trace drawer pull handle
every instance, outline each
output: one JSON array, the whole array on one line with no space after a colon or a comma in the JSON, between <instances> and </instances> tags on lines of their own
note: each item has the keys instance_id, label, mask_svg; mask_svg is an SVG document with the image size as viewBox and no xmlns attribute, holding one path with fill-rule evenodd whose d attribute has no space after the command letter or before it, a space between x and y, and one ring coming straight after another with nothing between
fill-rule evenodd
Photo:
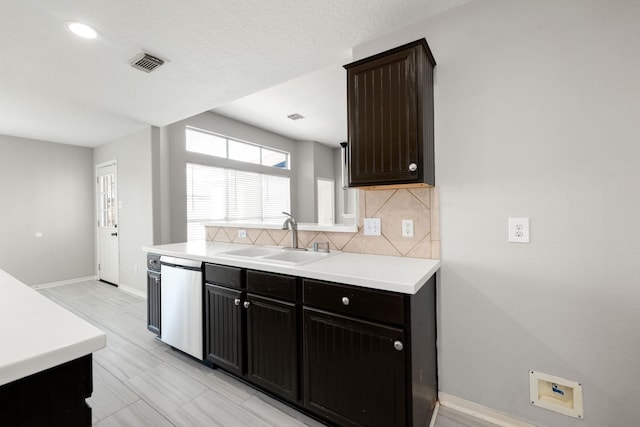
<instances>
[{"instance_id":1,"label":"drawer pull handle","mask_svg":"<svg viewBox=\"0 0 640 427\"><path fill-rule=\"evenodd\" d=\"M402 342L400 341L395 341L393 345L394 345L394 349L398 351L402 351L404 347Z\"/></svg>"},{"instance_id":2,"label":"drawer pull handle","mask_svg":"<svg viewBox=\"0 0 640 427\"><path fill-rule=\"evenodd\" d=\"M349 305L350 301L348 297L342 297L342 304L345 305Z\"/></svg>"},{"instance_id":3,"label":"drawer pull handle","mask_svg":"<svg viewBox=\"0 0 640 427\"><path fill-rule=\"evenodd\" d=\"M248 309L250 305L250 302L249 301L245 301L243 305L245 309Z\"/></svg>"},{"instance_id":4,"label":"drawer pull handle","mask_svg":"<svg viewBox=\"0 0 640 427\"><path fill-rule=\"evenodd\" d=\"M409 171L414 172L417 170L417 167L416 163L411 163L409 166Z\"/></svg>"},{"instance_id":5,"label":"drawer pull handle","mask_svg":"<svg viewBox=\"0 0 640 427\"><path fill-rule=\"evenodd\" d=\"M239 306L241 301L241 300L237 298L234 300L234 304L237 306Z\"/></svg>"}]
</instances>

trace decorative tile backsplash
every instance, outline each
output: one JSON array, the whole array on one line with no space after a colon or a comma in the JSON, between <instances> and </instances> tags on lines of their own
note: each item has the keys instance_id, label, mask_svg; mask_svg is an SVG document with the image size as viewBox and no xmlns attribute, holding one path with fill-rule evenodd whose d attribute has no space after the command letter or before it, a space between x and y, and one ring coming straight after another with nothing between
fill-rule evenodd
<instances>
[{"instance_id":1,"label":"decorative tile backsplash","mask_svg":"<svg viewBox=\"0 0 640 427\"><path fill-rule=\"evenodd\" d=\"M417 258L440 259L439 200L437 188L412 188L369 191L358 190L359 202L358 233L298 231L299 247L311 247L314 242L329 242L330 249L348 252L412 257ZM262 245L290 246L290 231L286 230L253 228L242 227L247 231L247 238L238 238L238 228L206 226L207 240L214 241ZM381 219L381 236L364 236L363 231L363 221L364 217ZM412 219L414 223L414 237L402 237L402 219Z\"/></svg>"}]
</instances>

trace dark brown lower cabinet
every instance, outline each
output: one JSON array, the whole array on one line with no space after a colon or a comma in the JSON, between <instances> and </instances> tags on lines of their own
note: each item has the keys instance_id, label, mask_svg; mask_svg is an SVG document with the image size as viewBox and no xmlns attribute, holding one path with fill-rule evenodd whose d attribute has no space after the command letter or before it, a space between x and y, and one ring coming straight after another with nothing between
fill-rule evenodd
<instances>
[{"instance_id":1,"label":"dark brown lower cabinet","mask_svg":"<svg viewBox=\"0 0 640 427\"><path fill-rule=\"evenodd\" d=\"M91 409L84 400L92 395L92 354L77 359L1 386L0 387L0 426L23 427L54 427L63 426L67 427L92 426Z\"/></svg>"},{"instance_id":2,"label":"dark brown lower cabinet","mask_svg":"<svg viewBox=\"0 0 640 427\"><path fill-rule=\"evenodd\" d=\"M243 292L225 287L206 283L205 288L205 358L239 376L243 375L245 370L244 356L243 352L245 335L243 321L242 304Z\"/></svg>"},{"instance_id":3,"label":"dark brown lower cabinet","mask_svg":"<svg viewBox=\"0 0 640 427\"><path fill-rule=\"evenodd\" d=\"M424 426L429 424L437 399L435 276L429 279L417 293L411 295L279 274L211 264L205 264L205 351L207 360L280 399L326 422L345 427L363 426L378 427Z\"/></svg>"},{"instance_id":4,"label":"dark brown lower cabinet","mask_svg":"<svg viewBox=\"0 0 640 427\"><path fill-rule=\"evenodd\" d=\"M304 406L342 426L373 426L388 427L405 425L405 394L406 390L405 375L405 355L403 351L404 330L309 308L304 308Z\"/></svg>"},{"instance_id":5,"label":"dark brown lower cabinet","mask_svg":"<svg viewBox=\"0 0 640 427\"><path fill-rule=\"evenodd\" d=\"M287 400L296 401L298 397L297 327L296 304L282 301L251 294L247 294L248 305L247 310L247 377L251 381Z\"/></svg>"}]
</instances>

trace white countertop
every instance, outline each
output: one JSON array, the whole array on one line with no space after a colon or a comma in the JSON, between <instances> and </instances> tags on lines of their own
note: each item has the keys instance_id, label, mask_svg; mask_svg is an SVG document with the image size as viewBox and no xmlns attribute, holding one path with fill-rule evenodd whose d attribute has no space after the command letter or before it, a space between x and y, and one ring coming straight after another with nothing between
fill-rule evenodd
<instances>
[{"instance_id":1,"label":"white countertop","mask_svg":"<svg viewBox=\"0 0 640 427\"><path fill-rule=\"evenodd\" d=\"M89 354L104 347L106 343L105 333L22 283L2 270L0 270L0 341L2 345L0 352L0 386L16 380Z\"/></svg>"},{"instance_id":2,"label":"white countertop","mask_svg":"<svg viewBox=\"0 0 640 427\"><path fill-rule=\"evenodd\" d=\"M145 252L198 260L208 262L272 272L377 289L411 294L415 294L439 268L440 261L436 260L339 252L335 255L311 263L294 266L276 264L249 258L230 257L222 253L245 247L251 247L251 245L205 241L190 242L144 247Z\"/></svg>"}]
</instances>

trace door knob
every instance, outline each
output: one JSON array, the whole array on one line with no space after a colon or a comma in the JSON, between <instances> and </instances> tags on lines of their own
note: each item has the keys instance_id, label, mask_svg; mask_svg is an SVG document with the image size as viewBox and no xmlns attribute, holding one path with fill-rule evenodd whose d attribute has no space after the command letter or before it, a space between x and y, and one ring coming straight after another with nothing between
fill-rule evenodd
<instances>
[{"instance_id":1,"label":"door knob","mask_svg":"<svg viewBox=\"0 0 640 427\"><path fill-rule=\"evenodd\" d=\"M416 163L411 163L409 166L409 171L413 172L417 170L417 166Z\"/></svg>"},{"instance_id":2,"label":"door knob","mask_svg":"<svg viewBox=\"0 0 640 427\"><path fill-rule=\"evenodd\" d=\"M113 232L115 233L111 233L111 236L117 236L118 235L117 232Z\"/></svg>"},{"instance_id":3,"label":"door knob","mask_svg":"<svg viewBox=\"0 0 640 427\"><path fill-rule=\"evenodd\" d=\"M348 297L342 297L342 301L343 305L349 305L350 301Z\"/></svg>"},{"instance_id":4,"label":"door knob","mask_svg":"<svg viewBox=\"0 0 640 427\"><path fill-rule=\"evenodd\" d=\"M400 341L395 341L393 345L394 345L394 349L398 351L402 351L404 347L403 348L403 343Z\"/></svg>"},{"instance_id":5,"label":"door knob","mask_svg":"<svg viewBox=\"0 0 640 427\"><path fill-rule=\"evenodd\" d=\"M245 301L243 305L245 309L248 309L250 305L250 302L249 301Z\"/></svg>"},{"instance_id":6,"label":"door knob","mask_svg":"<svg viewBox=\"0 0 640 427\"><path fill-rule=\"evenodd\" d=\"M237 307L238 305L239 307L241 300L236 298L234 301L234 303Z\"/></svg>"}]
</instances>

